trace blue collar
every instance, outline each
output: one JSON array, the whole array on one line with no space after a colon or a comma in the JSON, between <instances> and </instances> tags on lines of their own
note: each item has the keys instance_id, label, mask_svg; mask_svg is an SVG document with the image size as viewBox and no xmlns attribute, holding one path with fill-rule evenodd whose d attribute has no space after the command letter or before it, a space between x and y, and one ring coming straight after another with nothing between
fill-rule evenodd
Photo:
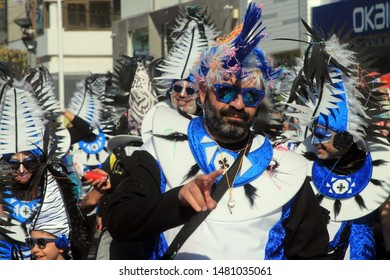
<instances>
[{"instance_id":1,"label":"blue collar","mask_svg":"<svg viewBox=\"0 0 390 280\"><path fill-rule=\"evenodd\" d=\"M224 167L222 163L224 161L226 167L231 166L239 153L218 147L218 145L207 132L204 127L202 117L198 117L191 120L188 129L188 134L190 149L197 163L203 172L206 174ZM266 137L262 145L254 150L252 145L250 152L244 158L242 167L234 182L234 186L241 186L252 181L261 175L263 172L269 165L272 159L273 151L272 146L268 138Z\"/></svg>"},{"instance_id":2,"label":"blue collar","mask_svg":"<svg viewBox=\"0 0 390 280\"><path fill-rule=\"evenodd\" d=\"M348 175L339 175L334 173L326 167L315 161L313 165L312 172L312 180L319 192L325 196L335 199L345 199L353 197L363 191L363 190L369 183L372 176L373 167L372 163L372 159L369 152L366 156L363 166L360 169L353 173Z\"/></svg>"}]
</instances>

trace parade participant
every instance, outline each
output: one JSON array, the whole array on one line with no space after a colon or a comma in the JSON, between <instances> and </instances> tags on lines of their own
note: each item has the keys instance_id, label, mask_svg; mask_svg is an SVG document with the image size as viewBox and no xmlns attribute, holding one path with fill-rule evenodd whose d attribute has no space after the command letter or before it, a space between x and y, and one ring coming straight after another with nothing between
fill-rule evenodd
<instances>
[{"instance_id":1,"label":"parade participant","mask_svg":"<svg viewBox=\"0 0 390 280\"><path fill-rule=\"evenodd\" d=\"M31 237L27 238L26 241L27 246L32 249L32 259L37 260L63 260L71 258L67 256L68 245L63 246L59 245L59 238L45 231L33 231L30 233ZM68 240L63 243L67 245ZM65 240L66 237L61 237Z\"/></svg>"},{"instance_id":2,"label":"parade participant","mask_svg":"<svg viewBox=\"0 0 390 280\"><path fill-rule=\"evenodd\" d=\"M167 100L162 101L156 104L144 117L142 128L142 138L144 142L151 136L152 122L154 113L159 106L167 107L175 110L179 110L182 114L201 115L203 111L199 105L199 95L195 85L195 81L194 76L190 74L190 70L201 51L208 46L213 44L219 33L215 29L214 23L208 23L208 17L202 12L198 6L188 6L185 11L180 11L179 16L176 20L177 24L173 30L171 37L175 43L168 55L160 64L156 69L162 73L154 79L158 91L167 96Z\"/></svg>"},{"instance_id":3,"label":"parade participant","mask_svg":"<svg viewBox=\"0 0 390 280\"><path fill-rule=\"evenodd\" d=\"M57 185L54 178L49 174L43 191L42 202L38 209L30 226L29 231L29 235L26 239L26 245L32 250L32 259L39 260L62 260L71 259L70 253L70 227L69 216L66 203L63 199L63 194L61 190Z\"/></svg>"},{"instance_id":4,"label":"parade participant","mask_svg":"<svg viewBox=\"0 0 390 280\"><path fill-rule=\"evenodd\" d=\"M23 228L31 222L31 219L40 203L41 185L32 185L31 183L39 164L40 154L39 150L33 150L16 153L8 154L2 156L2 165L9 164L14 170L11 175L11 179L2 181L2 200L1 204L4 209L1 220L0 226L1 230L0 241L0 259L30 259L30 251L23 239L26 234Z\"/></svg>"},{"instance_id":5,"label":"parade participant","mask_svg":"<svg viewBox=\"0 0 390 280\"><path fill-rule=\"evenodd\" d=\"M0 165L1 182L0 187L1 204L3 211L0 221L0 259L31 259L31 250L26 244L25 238L28 233L27 230L41 204L42 196L48 183L57 189L62 188L70 190L71 183L61 158L65 144L60 134L62 130L58 125L56 116L42 109L47 108L48 94L50 95L48 88L33 86L43 80L34 80L34 85L28 82L27 76L21 76L14 72L12 64L8 64L2 71L0 80L3 91L0 102L0 130L2 131L0 149L1 158Z\"/></svg>"},{"instance_id":6,"label":"parade participant","mask_svg":"<svg viewBox=\"0 0 390 280\"><path fill-rule=\"evenodd\" d=\"M298 146L297 151L305 155L312 165L309 169L313 189L321 206L329 212L328 232L330 237L329 254L331 259L375 259L374 222L377 208L387 199L390 190L386 184L389 179L388 172L390 159L389 144L378 132L380 127L372 124L378 121L380 109L387 110L380 98L382 94L375 90L375 85L370 85L373 79L361 67L355 53L348 48L348 44L342 44L334 34L327 40L321 37L304 22L312 38L307 50L302 70L293 84L291 102L290 106L298 111L290 115L300 120L301 126L306 126L304 142Z\"/></svg>"},{"instance_id":7,"label":"parade participant","mask_svg":"<svg viewBox=\"0 0 390 280\"><path fill-rule=\"evenodd\" d=\"M97 213L99 217L99 229L101 232L99 239L99 243L97 247L96 259L100 260L139 259L143 257L143 251L140 250L142 243L138 242L118 242L112 239L107 229L108 202L112 194L121 181L127 177L127 173L123 166L123 161L142 145L142 140L140 136L130 135L118 135L113 137L109 140L108 147L110 155L103 164L101 169L97 169L96 171L107 176L109 182L105 183L97 181L91 182L95 189L89 193L90 197L87 196L83 201L82 205L88 204L99 204L99 208Z\"/></svg>"},{"instance_id":8,"label":"parade participant","mask_svg":"<svg viewBox=\"0 0 390 280\"><path fill-rule=\"evenodd\" d=\"M326 258L328 239L325 221L306 177L307 162L304 158L286 149L281 150L273 149L269 140L265 137L251 133L251 127L264 93L265 84L280 73L272 68L264 53L257 45L264 36L260 20L263 7L252 2L249 6L243 23L222 42L203 51L192 72L195 78L204 112L204 117L194 117L190 120L170 109L162 108L154 112L152 138L123 165L129 176L119 184L110 201L108 229L115 240L144 240L145 258L184 259L315 259ZM185 233L179 229L183 226L190 233L182 239ZM199 224L192 224L189 220L196 220ZM222 176L224 168L226 173Z\"/></svg>"},{"instance_id":9,"label":"parade participant","mask_svg":"<svg viewBox=\"0 0 390 280\"><path fill-rule=\"evenodd\" d=\"M37 101L33 96L34 91L30 84L19 77L14 76L14 71L10 63L3 72L0 81L3 93L0 102L0 130L2 131L0 148L1 160L0 164L2 177L0 188L1 203L3 210L0 221L0 259L30 259L30 249L26 246L24 238L27 234L26 229L40 203L40 198L42 191L43 183L39 178L38 169L42 162L43 132L45 128L44 114Z\"/></svg>"}]
</instances>

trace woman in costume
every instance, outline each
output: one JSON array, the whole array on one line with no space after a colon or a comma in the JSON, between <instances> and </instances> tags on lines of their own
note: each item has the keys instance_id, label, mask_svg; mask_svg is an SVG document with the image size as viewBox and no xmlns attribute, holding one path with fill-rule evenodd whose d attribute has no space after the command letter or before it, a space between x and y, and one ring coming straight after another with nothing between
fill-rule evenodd
<instances>
[{"instance_id":1,"label":"woman in costume","mask_svg":"<svg viewBox=\"0 0 390 280\"><path fill-rule=\"evenodd\" d=\"M26 230L40 204L43 182L39 177L38 170L43 160L43 133L45 129L44 113L34 96L34 91L31 85L22 79L18 80L13 77L13 70L10 66L2 69L2 75L0 81L3 94L0 103L0 120L1 142L0 146L2 178L1 183L1 203L3 210L0 222L0 259L30 259L30 250L25 243Z\"/></svg>"},{"instance_id":2,"label":"woman in costume","mask_svg":"<svg viewBox=\"0 0 390 280\"><path fill-rule=\"evenodd\" d=\"M65 168L62 164L61 158L66 146L56 119L55 114L49 114L44 110L51 101L48 97L50 94L46 86L34 87L38 84L43 85L43 80L30 80L31 76L14 73L12 65L2 64L0 81L2 92L0 103L0 125L1 137L0 152L1 156L0 171L2 176L0 192L3 211L0 221L0 259L31 259L31 250L26 244L25 239L28 234L27 230L40 205L43 192L48 183L54 184L56 188L63 186L71 191L71 184Z\"/></svg>"}]
</instances>

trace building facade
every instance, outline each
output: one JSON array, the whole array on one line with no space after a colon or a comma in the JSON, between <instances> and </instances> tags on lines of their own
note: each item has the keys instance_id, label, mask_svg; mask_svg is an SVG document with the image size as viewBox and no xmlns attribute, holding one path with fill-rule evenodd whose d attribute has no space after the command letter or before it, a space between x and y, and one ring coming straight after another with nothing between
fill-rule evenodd
<instances>
[{"instance_id":1,"label":"building facade","mask_svg":"<svg viewBox=\"0 0 390 280\"><path fill-rule=\"evenodd\" d=\"M105 73L112 70L112 22L120 18L120 0L62 0L62 14L58 14L57 0L9 0L7 9L8 19L8 48L21 49L27 49L22 41L23 29L14 22L15 19L26 18L31 19L34 36L37 44L32 64L42 64L47 67L52 74L56 82L61 69L64 77L65 101L65 106L73 94L77 82L93 73ZM62 50L63 64L59 60L60 51L59 44L60 40L62 44ZM58 16L62 18L61 23Z\"/></svg>"}]
</instances>

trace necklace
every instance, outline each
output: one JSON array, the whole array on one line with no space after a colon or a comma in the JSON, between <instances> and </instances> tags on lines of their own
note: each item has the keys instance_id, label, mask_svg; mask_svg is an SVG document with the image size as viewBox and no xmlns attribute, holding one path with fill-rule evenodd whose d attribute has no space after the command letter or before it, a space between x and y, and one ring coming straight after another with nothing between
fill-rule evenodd
<instances>
[{"instance_id":1,"label":"necklace","mask_svg":"<svg viewBox=\"0 0 390 280\"><path fill-rule=\"evenodd\" d=\"M221 160L221 162L223 166L224 172L226 175L227 184L229 189L229 199L227 205L230 212L232 215L232 210L235 206L236 204L234 199L233 198L233 190L235 181L237 177L238 173L241 168L243 162L244 156L242 156L239 163L237 170L231 184L228 176L227 169L225 162L226 161L225 158L223 158L221 149L219 145L217 146L220 154ZM244 155L246 154L247 149L249 145L249 140L244 149Z\"/></svg>"}]
</instances>

